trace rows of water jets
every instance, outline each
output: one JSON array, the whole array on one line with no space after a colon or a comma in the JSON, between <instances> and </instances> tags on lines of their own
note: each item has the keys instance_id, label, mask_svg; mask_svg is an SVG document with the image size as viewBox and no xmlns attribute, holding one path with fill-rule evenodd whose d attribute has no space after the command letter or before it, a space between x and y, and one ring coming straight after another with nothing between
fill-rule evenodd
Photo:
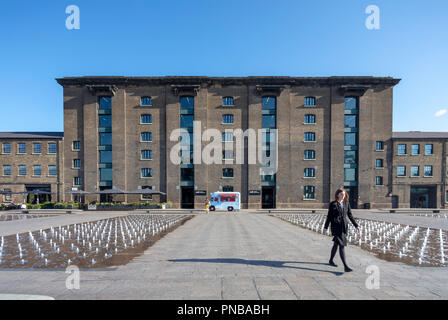
<instances>
[{"instance_id":1,"label":"rows of water jets","mask_svg":"<svg viewBox=\"0 0 448 320\"><path fill-rule=\"evenodd\" d=\"M418 226L412 226L386 222L363 219L356 219L361 229L359 234L349 222L349 228L347 238L348 242L353 245L357 245L364 249L378 253L378 257L392 261L401 261L408 264L426 266L447 266L446 253L447 231L439 229L422 228ZM306 214L275 214L274 216L289 222L322 234L324 234L324 224L326 219L326 215ZM330 228L326 231L326 235L331 236Z\"/></svg>"},{"instance_id":2,"label":"rows of water jets","mask_svg":"<svg viewBox=\"0 0 448 320\"><path fill-rule=\"evenodd\" d=\"M14 220L31 219L36 218L51 217L56 215L54 214L48 215L46 214L0 214L0 221L10 221Z\"/></svg>"},{"instance_id":3,"label":"rows of water jets","mask_svg":"<svg viewBox=\"0 0 448 320\"><path fill-rule=\"evenodd\" d=\"M426 217L437 218L441 218L448 219L448 214L430 214L424 213L426 214L412 214L412 216Z\"/></svg>"},{"instance_id":4,"label":"rows of water jets","mask_svg":"<svg viewBox=\"0 0 448 320\"><path fill-rule=\"evenodd\" d=\"M66 226L52 227L48 229L25 233L1 238L0 249L0 267L61 267L73 264L85 266L93 266L99 263L103 264L109 259L116 257L125 257L127 253L141 251L148 247L154 237L167 230L178 225L192 216L186 215L131 215L123 217L106 219L93 222L86 222Z\"/></svg>"}]
</instances>

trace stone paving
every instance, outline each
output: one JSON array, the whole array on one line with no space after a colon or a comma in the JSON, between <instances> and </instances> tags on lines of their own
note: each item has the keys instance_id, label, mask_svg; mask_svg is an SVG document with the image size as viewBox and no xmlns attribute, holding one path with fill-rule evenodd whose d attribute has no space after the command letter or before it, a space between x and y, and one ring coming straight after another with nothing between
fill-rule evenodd
<instances>
[{"instance_id":1,"label":"stone paving","mask_svg":"<svg viewBox=\"0 0 448 320\"><path fill-rule=\"evenodd\" d=\"M167 235L127 265L112 268L81 270L80 289L66 289L66 280L69 275L62 270L0 269L0 294L7 295L16 294L37 295L65 299L298 299L448 299L448 268L433 268L413 267L398 263L381 260L357 247L350 246L346 249L348 262L355 272L345 274L338 255L334 261L340 266L336 268L327 265L331 244L331 238L301 228L266 214L253 214L249 212L230 213L220 212L197 215L173 232ZM377 265L380 271L380 289L370 289L366 288L366 266ZM65 216L72 223L77 219L97 219L103 212ZM55 220L51 224L60 225L63 221Z\"/></svg>"}]
</instances>

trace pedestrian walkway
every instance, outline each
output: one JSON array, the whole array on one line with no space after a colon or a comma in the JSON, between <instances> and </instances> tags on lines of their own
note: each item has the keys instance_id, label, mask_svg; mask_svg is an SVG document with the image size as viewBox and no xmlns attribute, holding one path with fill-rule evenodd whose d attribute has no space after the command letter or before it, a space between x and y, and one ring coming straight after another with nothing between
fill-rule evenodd
<instances>
[{"instance_id":1,"label":"pedestrian walkway","mask_svg":"<svg viewBox=\"0 0 448 320\"><path fill-rule=\"evenodd\" d=\"M34 270L0 269L0 294L24 294L49 296L58 299L248 299L448 299L447 268L430 268L414 267L378 259L372 254L350 245L346 251L348 264L356 271L343 274L343 267L338 256L334 260L340 266L336 268L327 265L332 242L330 238L299 227L265 214L229 213L222 212L196 216L160 240L129 264L115 268L80 270L80 289L66 290L66 270ZM380 289L368 289L365 284L368 277L366 267L376 265L380 272Z\"/></svg>"}]
</instances>

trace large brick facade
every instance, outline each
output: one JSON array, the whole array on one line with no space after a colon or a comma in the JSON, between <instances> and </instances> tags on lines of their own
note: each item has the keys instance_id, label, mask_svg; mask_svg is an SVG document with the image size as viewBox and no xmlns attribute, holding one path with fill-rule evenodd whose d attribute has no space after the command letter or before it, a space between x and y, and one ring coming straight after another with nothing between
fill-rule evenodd
<instances>
[{"instance_id":1,"label":"large brick facade","mask_svg":"<svg viewBox=\"0 0 448 320\"><path fill-rule=\"evenodd\" d=\"M170 134L180 127L180 98L184 96L194 97L194 121L201 121L202 132L206 129L252 129L257 130L262 128L262 98L268 96L276 97L276 127L278 131L278 169L274 183L268 186L273 189L275 208L293 207L324 208L333 197L334 191L344 184L344 121L344 105L346 97L356 97L358 101L357 150L358 155L356 181L350 185L356 190L355 204L359 207L392 207L391 195L393 86L399 83L399 79L370 77L336 77L314 78L284 77L79 77L56 79L64 88L64 191L72 190L74 177L81 177L81 189L92 191L99 190L98 144L98 97L110 96L112 108L112 149L113 187L132 191L146 185L167 193L166 200L172 201L176 208L182 205L182 186L179 165L170 162L170 151L177 141L170 141ZM246 160L244 164L194 164L194 190L204 190L208 194L228 186L241 193L243 208L260 208L265 185L260 179L260 164L248 164ZM194 198L194 206L202 209L206 196L197 194ZM144 149L151 149L153 160L140 160L140 152ZM141 196L122 195L115 199L129 202L139 201ZM152 124L140 124L140 114L152 114ZM140 132L152 132L152 142L140 142ZM314 197L304 197L303 186L314 186ZM141 178L140 173L141 168L152 168L152 178ZM305 113L315 115L315 124L304 124ZM232 114L234 119L232 124L222 124L223 114ZM315 150L315 160L304 159L304 150ZM223 177L222 168L233 168L234 178ZM142 106L139 99L147 96L152 98L152 106ZM314 132L315 142L304 141L304 132ZM222 97L233 97L234 106L223 106ZM315 168L315 177L304 177L304 168ZM304 106L305 97L314 97L315 106ZM73 159L81 159L81 169L72 169ZM383 168L375 169L375 161L378 157L383 160ZM80 151L72 151L73 141L80 141ZM376 151L376 141L384 142L382 151ZM375 185L377 175L382 177L382 185ZM261 191L259 195L249 195L249 190ZM210 142L201 141L202 150ZM99 198L95 195L86 198L92 200Z\"/></svg>"}]
</instances>

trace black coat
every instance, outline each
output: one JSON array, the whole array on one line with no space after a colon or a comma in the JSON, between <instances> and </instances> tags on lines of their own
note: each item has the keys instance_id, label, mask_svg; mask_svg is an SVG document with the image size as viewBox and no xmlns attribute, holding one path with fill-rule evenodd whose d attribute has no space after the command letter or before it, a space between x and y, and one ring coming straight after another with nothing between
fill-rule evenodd
<instances>
[{"instance_id":1,"label":"black coat","mask_svg":"<svg viewBox=\"0 0 448 320\"><path fill-rule=\"evenodd\" d=\"M327 216L324 227L326 230L331 222L331 232L334 237L332 241L338 241L342 245L347 246L346 237L348 230L348 221L349 219L356 229L358 225L352 215L351 209L350 205L348 201L343 201L343 211L336 200L330 203Z\"/></svg>"}]
</instances>

